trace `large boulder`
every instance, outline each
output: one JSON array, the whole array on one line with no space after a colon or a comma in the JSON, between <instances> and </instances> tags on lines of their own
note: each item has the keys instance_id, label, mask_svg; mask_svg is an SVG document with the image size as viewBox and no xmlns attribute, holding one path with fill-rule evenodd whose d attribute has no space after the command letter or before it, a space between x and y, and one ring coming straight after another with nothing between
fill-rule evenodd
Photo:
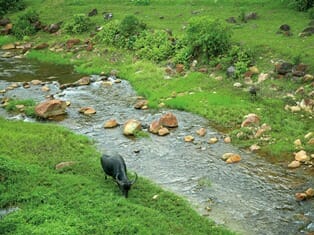
<instances>
[{"instance_id":1,"label":"large boulder","mask_svg":"<svg viewBox=\"0 0 314 235\"><path fill-rule=\"evenodd\" d=\"M171 112L164 114L159 120L160 124L165 127L168 127L173 128L178 126L178 122L176 116L172 113Z\"/></svg>"},{"instance_id":2,"label":"large boulder","mask_svg":"<svg viewBox=\"0 0 314 235\"><path fill-rule=\"evenodd\" d=\"M142 128L141 123L138 121L134 119L129 119L131 120L126 121L124 125L123 132L123 134L127 136L134 135L135 135L136 132L141 130Z\"/></svg>"},{"instance_id":3,"label":"large boulder","mask_svg":"<svg viewBox=\"0 0 314 235\"><path fill-rule=\"evenodd\" d=\"M259 124L260 119L256 114L252 113L249 114L245 116L245 120L242 122L241 127L247 127L245 126L255 125Z\"/></svg>"},{"instance_id":4,"label":"large boulder","mask_svg":"<svg viewBox=\"0 0 314 235\"><path fill-rule=\"evenodd\" d=\"M51 99L53 100L48 100L43 102L39 104L35 107L35 111L36 115L42 118L48 118L64 114L66 113L66 109L67 105L65 101L60 100L56 99Z\"/></svg>"}]
</instances>

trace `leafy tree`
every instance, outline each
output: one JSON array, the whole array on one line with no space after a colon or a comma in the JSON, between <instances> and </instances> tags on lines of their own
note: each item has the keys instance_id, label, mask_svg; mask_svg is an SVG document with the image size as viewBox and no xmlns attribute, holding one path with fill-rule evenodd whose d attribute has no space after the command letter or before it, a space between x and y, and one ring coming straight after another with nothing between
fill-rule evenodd
<instances>
[{"instance_id":1,"label":"leafy tree","mask_svg":"<svg viewBox=\"0 0 314 235\"><path fill-rule=\"evenodd\" d=\"M227 52L231 46L231 37L232 33L225 23L221 21L217 20L213 20L205 15L201 17L197 17L190 20L189 25L187 29L187 33L186 37L187 41L187 44L190 49L189 51L192 53L192 58L200 59L200 61L207 63L211 57L215 57Z\"/></svg>"},{"instance_id":2,"label":"leafy tree","mask_svg":"<svg viewBox=\"0 0 314 235\"><path fill-rule=\"evenodd\" d=\"M0 19L1 17L1 16L6 14L8 11L13 10L20 10L24 8L25 6L24 0L0 0Z\"/></svg>"}]
</instances>

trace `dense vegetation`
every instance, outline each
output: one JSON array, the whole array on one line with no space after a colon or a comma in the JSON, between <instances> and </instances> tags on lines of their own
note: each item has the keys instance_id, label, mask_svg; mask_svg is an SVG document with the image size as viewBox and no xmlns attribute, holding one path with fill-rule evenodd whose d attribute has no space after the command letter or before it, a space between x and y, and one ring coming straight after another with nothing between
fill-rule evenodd
<instances>
[{"instance_id":1,"label":"dense vegetation","mask_svg":"<svg viewBox=\"0 0 314 235\"><path fill-rule=\"evenodd\" d=\"M133 186L128 199L124 198L112 180L105 180L99 161L100 154L95 149L92 142L87 137L75 135L66 129L52 125L6 121L0 117L0 128L1 132L0 141L0 208L16 208L16 211L0 219L0 234L89 234L233 234L216 226L205 218L201 218L197 213L189 207L186 201L170 193L163 190L142 178ZM74 161L74 165L55 170L56 163Z\"/></svg>"}]
</instances>

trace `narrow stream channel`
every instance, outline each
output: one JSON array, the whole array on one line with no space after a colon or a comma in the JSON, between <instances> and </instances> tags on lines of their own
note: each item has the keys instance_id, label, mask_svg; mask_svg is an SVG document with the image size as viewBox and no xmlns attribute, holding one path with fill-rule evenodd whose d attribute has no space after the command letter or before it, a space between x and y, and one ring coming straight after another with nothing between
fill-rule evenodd
<instances>
[{"instance_id":1,"label":"narrow stream channel","mask_svg":"<svg viewBox=\"0 0 314 235\"><path fill-rule=\"evenodd\" d=\"M314 186L313 176L302 173L302 169L290 170L275 164L271 164L257 155L240 150L229 144L225 144L222 140L222 135L210 127L208 121L201 117L190 113L174 110L136 110L133 106L136 100L136 94L128 82L123 80L110 86L103 86L99 76L93 76L94 81L91 85L59 90L59 83L64 75L70 80L76 81L78 77L66 67L52 68L44 64L17 59L1 58L0 63L0 90L5 89L13 82L37 79L48 81L46 85L50 88L49 94L53 94L57 98L70 101L67 117L57 123L72 130L77 133L86 135L94 140L99 151L108 153L117 152L124 156L129 169L155 182L162 187L186 198L196 209L200 214L228 227L245 235L261 235L310 234L314 233L314 199L298 202L294 198L295 193ZM143 124L149 124L167 112L172 112L178 117L179 127L172 130L169 135L162 137L151 134L147 137L134 139L125 137L122 133L122 126L112 129L103 129L103 123L113 117L121 124L130 119L137 119ZM21 86L2 94L0 97L31 98L38 102L43 101L48 93L42 91L40 86L32 86L26 89ZM242 161L236 164L226 164L220 157L227 152L240 153ZM90 106L96 109L97 113L92 116L85 116L78 113L79 107ZM0 115L10 119L25 118L20 116L13 116L0 109ZM207 134L203 137L197 136L196 131L202 127L207 128ZM182 139L187 135L192 135L196 138L193 143L187 143ZM210 145L207 140L213 136L219 139L218 143ZM30 71L31 76L25 76L24 70ZM45 76L39 71L49 71Z\"/></svg>"}]
</instances>

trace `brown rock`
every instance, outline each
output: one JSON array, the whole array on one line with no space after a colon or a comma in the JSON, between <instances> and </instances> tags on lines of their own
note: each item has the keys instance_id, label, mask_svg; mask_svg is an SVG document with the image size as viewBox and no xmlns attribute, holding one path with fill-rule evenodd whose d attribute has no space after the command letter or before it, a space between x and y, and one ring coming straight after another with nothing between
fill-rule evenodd
<instances>
[{"instance_id":1,"label":"brown rock","mask_svg":"<svg viewBox=\"0 0 314 235\"><path fill-rule=\"evenodd\" d=\"M231 141L231 137L228 136L224 138L224 142L227 143L231 143L232 139Z\"/></svg>"},{"instance_id":2,"label":"brown rock","mask_svg":"<svg viewBox=\"0 0 314 235\"><path fill-rule=\"evenodd\" d=\"M230 156L226 161L226 162L230 164L231 163L236 163L241 161L241 156L237 154L234 154Z\"/></svg>"},{"instance_id":3,"label":"brown rock","mask_svg":"<svg viewBox=\"0 0 314 235\"><path fill-rule=\"evenodd\" d=\"M135 109L143 109L143 107L147 107L148 101L146 100L138 100L134 106Z\"/></svg>"},{"instance_id":4,"label":"brown rock","mask_svg":"<svg viewBox=\"0 0 314 235\"><path fill-rule=\"evenodd\" d=\"M296 192L295 197L297 201L301 201L307 199L307 194L305 193L297 193Z\"/></svg>"},{"instance_id":5,"label":"brown rock","mask_svg":"<svg viewBox=\"0 0 314 235\"><path fill-rule=\"evenodd\" d=\"M28 82L24 82L23 84L23 88L28 89L26 88L30 88L30 84Z\"/></svg>"},{"instance_id":6,"label":"brown rock","mask_svg":"<svg viewBox=\"0 0 314 235\"><path fill-rule=\"evenodd\" d=\"M303 137L306 139L308 139L314 135L314 132L310 132L308 133Z\"/></svg>"},{"instance_id":7,"label":"brown rock","mask_svg":"<svg viewBox=\"0 0 314 235\"><path fill-rule=\"evenodd\" d=\"M152 134L156 134L160 131L159 130L163 128L163 127L160 122L159 120L156 120L152 122L149 127L149 132L154 133Z\"/></svg>"},{"instance_id":8,"label":"brown rock","mask_svg":"<svg viewBox=\"0 0 314 235\"><path fill-rule=\"evenodd\" d=\"M312 145L314 145L314 138L311 138L307 143L307 144Z\"/></svg>"},{"instance_id":9,"label":"brown rock","mask_svg":"<svg viewBox=\"0 0 314 235\"><path fill-rule=\"evenodd\" d=\"M48 100L43 102L39 104L35 107L35 111L36 115L43 118L47 118L64 114L66 113L66 106L67 108L66 102L61 100L54 99L52 100Z\"/></svg>"},{"instance_id":10,"label":"brown rock","mask_svg":"<svg viewBox=\"0 0 314 235\"><path fill-rule=\"evenodd\" d=\"M46 92L50 91L50 88L48 86L44 86L40 89L44 92Z\"/></svg>"},{"instance_id":11,"label":"brown rock","mask_svg":"<svg viewBox=\"0 0 314 235\"><path fill-rule=\"evenodd\" d=\"M297 147L299 147L303 144L302 143L300 139L298 139L294 141L294 145Z\"/></svg>"},{"instance_id":12,"label":"brown rock","mask_svg":"<svg viewBox=\"0 0 314 235\"><path fill-rule=\"evenodd\" d=\"M96 110L94 108L90 107L82 107L81 109L80 107L79 113L83 113L85 115L89 115L97 113L96 112Z\"/></svg>"},{"instance_id":13,"label":"brown rock","mask_svg":"<svg viewBox=\"0 0 314 235\"><path fill-rule=\"evenodd\" d=\"M117 121L115 119L111 119L107 121L106 121L104 125L104 128L113 128L118 126L119 125Z\"/></svg>"},{"instance_id":14,"label":"brown rock","mask_svg":"<svg viewBox=\"0 0 314 235\"><path fill-rule=\"evenodd\" d=\"M233 153L227 153L223 154L221 158L222 158L222 160L226 161L227 159L233 155L235 154Z\"/></svg>"},{"instance_id":15,"label":"brown rock","mask_svg":"<svg viewBox=\"0 0 314 235\"><path fill-rule=\"evenodd\" d=\"M176 71L177 73L181 73L184 72L184 65L182 64L176 64Z\"/></svg>"},{"instance_id":16,"label":"brown rock","mask_svg":"<svg viewBox=\"0 0 314 235\"><path fill-rule=\"evenodd\" d=\"M291 169L296 168L300 167L301 163L298 161L295 160L293 161L289 164L288 163L288 168L293 168Z\"/></svg>"},{"instance_id":17,"label":"brown rock","mask_svg":"<svg viewBox=\"0 0 314 235\"><path fill-rule=\"evenodd\" d=\"M163 128L159 129L158 134L160 136L164 136L169 134L170 133L168 129L165 127L161 127Z\"/></svg>"},{"instance_id":18,"label":"brown rock","mask_svg":"<svg viewBox=\"0 0 314 235\"><path fill-rule=\"evenodd\" d=\"M303 78L305 82L312 81L314 80L314 76L310 74L305 74Z\"/></svg>"},{"instance_id":19,"label":"brown rock","mask_svg":"<svg viewBox=\"0 0 314 235\"><path fill-rule=\"evenodd\" d=\"M131 120L126 121L124 125L123 134L128 136L130 135L134 135L136 132L141 130L142 129L141 124L140 122L134 119L129 119Z\"/></svg>"},{"instance_id":20,"label":"brown rock","mask_svg":"<svg viewBox=\"0 0 314 235\"><path fill-rule=\"evenodd\" d=\"M190 142L194 141L194 137L190 135L186 136L184 138L185 143L186 142Z\"/></svg>"},{"instance_id":21,"label":"brown rock","mask_svg":"<svg viewBox=\"0 0 314 235\"><path fill-rule=\"evenodd\" d=\"M81 86L85 85L89 85L91 82L91 80L89 76L84 76L86 77L83 77L74 83L77 85Z\"/></svg>"},{"instance_id":22,"label":"brown rock","mask_svg":"<svg viewBox=\"0 0 314 235\"><path fill-rule=\"evenodd\" d=\"M43 43L38 45L37 45L33 47L33 49L38 50L44 49L49 47L49 44L45 43Z\"/></svg>"},{"instance_id":23,"label":"brown rock","mask_svg":"<svg viewBox=\"0 0 314 235\"><path fill-rule=\"evenodd\" d=\"M68 41L67 39L66 45L67 49L70 49L74 46L72 45L76 45L80 43L82 41L79 39L69 39Z\"/></svg>"},{"instance_id":24,"label":"brown rock","mask_svg":"<svg viewBox=\"0 0 314 235\"><path fill-rule=\"evenodd\" d=\"M195 132L200 136L205 136L206 134L206 129L204 128L201 128Z\"/></svg>"},{"instance_id":25,"label":"brown rock","mask_svg":"<svg viewBox=\"0 0 314 235\"><path fill-rule=\"evenodd\" d=\"M258 124L260 120L260 119L256 114L252 113L250 114L249 114L245 116L245 120L242 122L241 127L245 127L253 124Z\"/></svg>"},{"instance_id":26,"label":"brown rock","mask_svg":"<svg viewBox=\"0 0 314 235\"><path fill-rule=\"evenodd\" d=\"M310 158L306 153L304 150L300 150L299 152L295 153L295 160L298 161L302 162L309 161L310 159Z\"/></svg>"},{"instance_id":27,"label":"brown rock","mask_svg":"<svg viewBox=\"0 0 314 235\"><path fill-rule=\"evenodd\" d=\"M209 139L208 143L210 144L214 144L218 142L218 138L217 137L213 137Z\"/></svg>"},{"instance_id":28,"label":"brown rock","mask_svg":"<svg viewBox=\"0 0 314 235\"><path fill-rule=\"evenodd\" d=\"M252 144L254 145L251 145L249 149L250 149L251 152L256 152L254 151L260 150L261 147L256 144Z\"/></svg>"},{"instance_id":29,"label":"brown rock","mask_svg":"<svg viewBox=\"0 0 314 235\"><path fill-rule=\"evenodd\" d=\"M259 138L264 132L272 130L271 129L271 127L269 125L265 124L263 124L256 132L254 136L255 138Z\"/></svg>"},{"instance_id":30,"label":"brown rock","mask_svg":"<svg viewBox=\"0 0 314 235\"><path fill-rule=\"evenodd\" d=\"M32 80L31 83L33 85L41 85L42 83L42 81L38 80Z\"/></svg>"},{"instance_id":31,"label":"brown rock","mask_svg":"<svg viewBox=\"0 0 314 235\"><path fill-rule=\"evenodd\" d=\"M306 194L308 198L314 197L314 189L313 188L309 188L305 191L305 195Z\"/></svg>"},{"instance_id":32,"label":"brown rock","mask_svg":"<svg viewBox=\"0 0 314 235\"><path fill-rule=\"evenodd\" d=\"M67 162L61 162L56 165L55 168L57 170L63 169L63 168L71 166L75 164L75 162L73 161L69 161Z\"/></svg>"},{"instance_id":33,"label":"brown rock","mask_svg":"<svg viewBox=\"0 0 314 235\"><path fill-rule=\"evenodd\" d=\"M206 68L200 68L199 67L198 72L203 73L208 73L208 69Z\"/></svg>"},{"instance_id":34,"label":"brown rock","mask_svg":"<svg viewBox=\"0 0 314 235\"><path fill-rule=\"evenodd\" d=\"M162 126L169 127L171 128L176 127L178 126L178 122L176 117L175 115L171 113L168 113L164 115L159 119L161 120L159 120Z\"/></svg>"},{"instance_id":35,"label":"brown rock","mask_svg":"<svg viewBox=\"0 0 314 235\"><path fill-rule=\"evenodd\" d=\"M2 45L1 49L4 50L9 50L17 48L16 47L14 43L10 43L8 44Z\"/></svg>"},{"instance_id":36,"label":"brown rock","mask_svg":"<svg viewBox=\"0 0 314 235\"><path fill-rule=\"evenodd\" d=\"M258 68L255 66L251 66L249 69L249 71L253 73L254 74L258 74L259 72Z\"/></svg>"}]
</instances>

